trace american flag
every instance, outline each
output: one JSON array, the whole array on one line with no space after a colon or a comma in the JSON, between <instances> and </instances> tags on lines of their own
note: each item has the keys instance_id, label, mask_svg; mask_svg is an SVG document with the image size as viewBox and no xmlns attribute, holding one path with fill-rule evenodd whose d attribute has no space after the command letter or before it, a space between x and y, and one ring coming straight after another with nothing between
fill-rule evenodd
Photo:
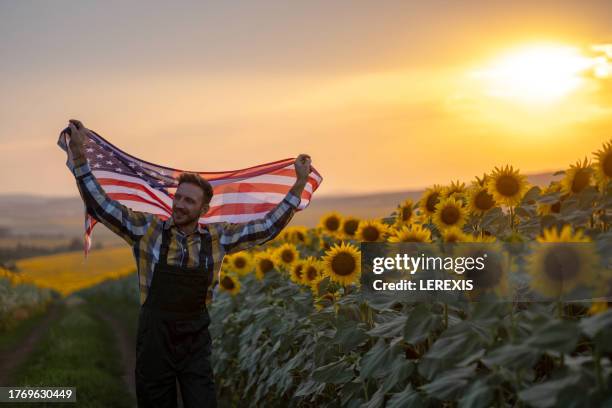
<instances>
[{"instance_id":1,"label":"american flag","mask_svg":"<svg viewBox=\"0 0 612 408\"><path fill-rule=\"evenodd\" d=\"M94 131L89 130L85 143L85 155L93 173L108 196L134 210L154 214L165 220L171 216L173 199L178 177L184 171L154 164L135 157L117 148ZM214 222L226 222L241 223L260 218L280 203L296 180L294 165L294 157L239 170L210 172L196 172L211 183L214 192L209 211L198 221L202 224ZM298 210L302 210L309 205L312 195L322 181L322 177L311 165L311 172L303 192ZM97 221L85 210L85 256L90 251L92 231ZM68 146L69 136L67 127L60 133L58 144L68 155L67 166L72 169L72 160Z\"/></svg>"}]
</instances>

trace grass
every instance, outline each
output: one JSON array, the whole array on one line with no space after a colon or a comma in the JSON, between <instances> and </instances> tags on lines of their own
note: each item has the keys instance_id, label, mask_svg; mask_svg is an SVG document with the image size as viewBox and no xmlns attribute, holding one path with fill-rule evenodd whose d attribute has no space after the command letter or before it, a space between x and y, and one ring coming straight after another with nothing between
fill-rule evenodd
<instances>
[{"instance_id":1,"label":"grass","mask_svg":"<svg viewBox=\"0 0 612 408\"><path fill-rule=\"evenodd\" d=\"M0 332L0 351L4 351L13 349L26 338L28 334L32 332L35 327L44 321L46 313L53 307L50 303L47 309L48 310L39 312L29 318L20 321L13 327L9 330L5 332Z\"/></svg>"},{"instance_id":2,"label":"grass","mask_svg":"<svg viewBox=\"0 0 612 408\"><path fill-rule=\"evenodd\" d=\"M60 316L51 326L37 348L15 375L12 384L16 386L76 386L77 407L135 407L135 402L122 381L122 370L118 356L120 355L116 347L114 336L110 328L96 318L92 308L97 306L89 303L67 307L61 305ZM41 407L41 403L20 403L19 407ZM75 407L74 403L50 403L52 407L65 406Z\"/></svg>"}]
</instances>

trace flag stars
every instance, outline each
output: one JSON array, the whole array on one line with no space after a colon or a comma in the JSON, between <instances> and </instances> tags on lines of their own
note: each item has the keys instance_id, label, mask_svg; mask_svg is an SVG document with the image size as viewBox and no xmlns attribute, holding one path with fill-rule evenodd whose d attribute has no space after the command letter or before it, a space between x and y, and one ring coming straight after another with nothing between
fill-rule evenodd
<instances>
[{"instance_id":1,"label":"flag stars","mask_svg":"<svg viewBox=\"0 0 612 408\"><path fill-rule=\"evenodd\" d=\"M102 154L97 154L96 157L99 158L104 158L104 155Z\"/></svg>"},{"instance_id":2,"label":"flag stars","mask_svg":"<svg viewBox=\"0 0 612 408\"><path fill-rule=\"evenodd\" d=\"M116 169L115 167L115 171L120 172L122 172L121 168L117 167Z\"/></svg>"},{"instance_id":3,"label":"flag stars","mask_svg":"<svg viewBox=\"0 0 612 408\"><path fill-rule=\"evenodd\" d=\"M113 162L109 160L110 161L106 161L106 164L111 165L113 164Z\"/></svg>"}]
</instances>

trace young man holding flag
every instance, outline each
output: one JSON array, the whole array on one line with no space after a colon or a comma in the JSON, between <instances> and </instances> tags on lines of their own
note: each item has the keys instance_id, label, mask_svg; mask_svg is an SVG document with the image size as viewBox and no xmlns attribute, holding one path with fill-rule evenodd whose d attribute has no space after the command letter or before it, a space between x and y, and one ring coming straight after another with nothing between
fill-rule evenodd
<instances>
[{"instance_id":1,"label":"young man holding flag","mask_svg":"<svg viewBox=\"0 0 612 408\"><path fill-rule=\"evenodd\" d=\"M99 168L100 163L112 166L118 177L108 189L116 196L136 200L137 196L158 198L145 182L140 183L135 177L118 178L130 170L112 162L117 153L96 152L90 138L95 132L86 129L79 120L70 120L70 125L65 131L68 135L69 163L89 215L116 233L132 246L138 269L141 306L137 331L136 387L138 407L175 407L177 403L176 378L180 384L184 407L215 407L216 401L213 373L210 362L211 340L208 328L210 321L206 306L210 302L213 285L220 269L224 254L237 252L273 239L288 223L299 206L305 186L311 182L308 198L322 179L312 167L309 155L300 154L294 163L296 181L282 200L262 217L246 222L214 222L202 224L198 221L210 210L213 193L213 185L196 173L183 173L170 180L177 186L172 201L171 216L164 220L154 214L134 210L110 197L93 174L88 158L101 158L92 165ZM147 165L130 156L126 166ZM144 177L145 169L134 174Z\"/></svg>"}]
</instances>

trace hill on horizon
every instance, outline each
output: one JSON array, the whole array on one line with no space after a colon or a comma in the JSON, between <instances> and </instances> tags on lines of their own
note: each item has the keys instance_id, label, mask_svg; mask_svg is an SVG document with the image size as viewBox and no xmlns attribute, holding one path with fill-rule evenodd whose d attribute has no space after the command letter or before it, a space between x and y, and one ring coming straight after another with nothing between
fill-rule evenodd
<instances>
[{"instance_id":1,"label":"hill on horizon","mask_svg":"<svg viewBox=\"0 0 612 408\"><path fill-rule=\"evenodd\" d=\"M30 194L0 194L0 247L14 246L18 243L34 245L39 240L51 241L55 240L60 241L83 237L83 206L80 196L70 197L49 197ZM321 216L328 212L332 211L364 218L375 218L389 215L399 203L408 198L417 200L425 189L367 194L344 194L319 196L315 195L307 210L297 212L289 225L304 225L310 227L316 226ZM95 227L92 240L94 245L98 242L105 246L114 246L124 244L124 241L102 225ZM552 172L527 175L528 181L534 185L545 186L553 180L557 180L562 176L554 176Z\"/></svg>"}]
</instances>

